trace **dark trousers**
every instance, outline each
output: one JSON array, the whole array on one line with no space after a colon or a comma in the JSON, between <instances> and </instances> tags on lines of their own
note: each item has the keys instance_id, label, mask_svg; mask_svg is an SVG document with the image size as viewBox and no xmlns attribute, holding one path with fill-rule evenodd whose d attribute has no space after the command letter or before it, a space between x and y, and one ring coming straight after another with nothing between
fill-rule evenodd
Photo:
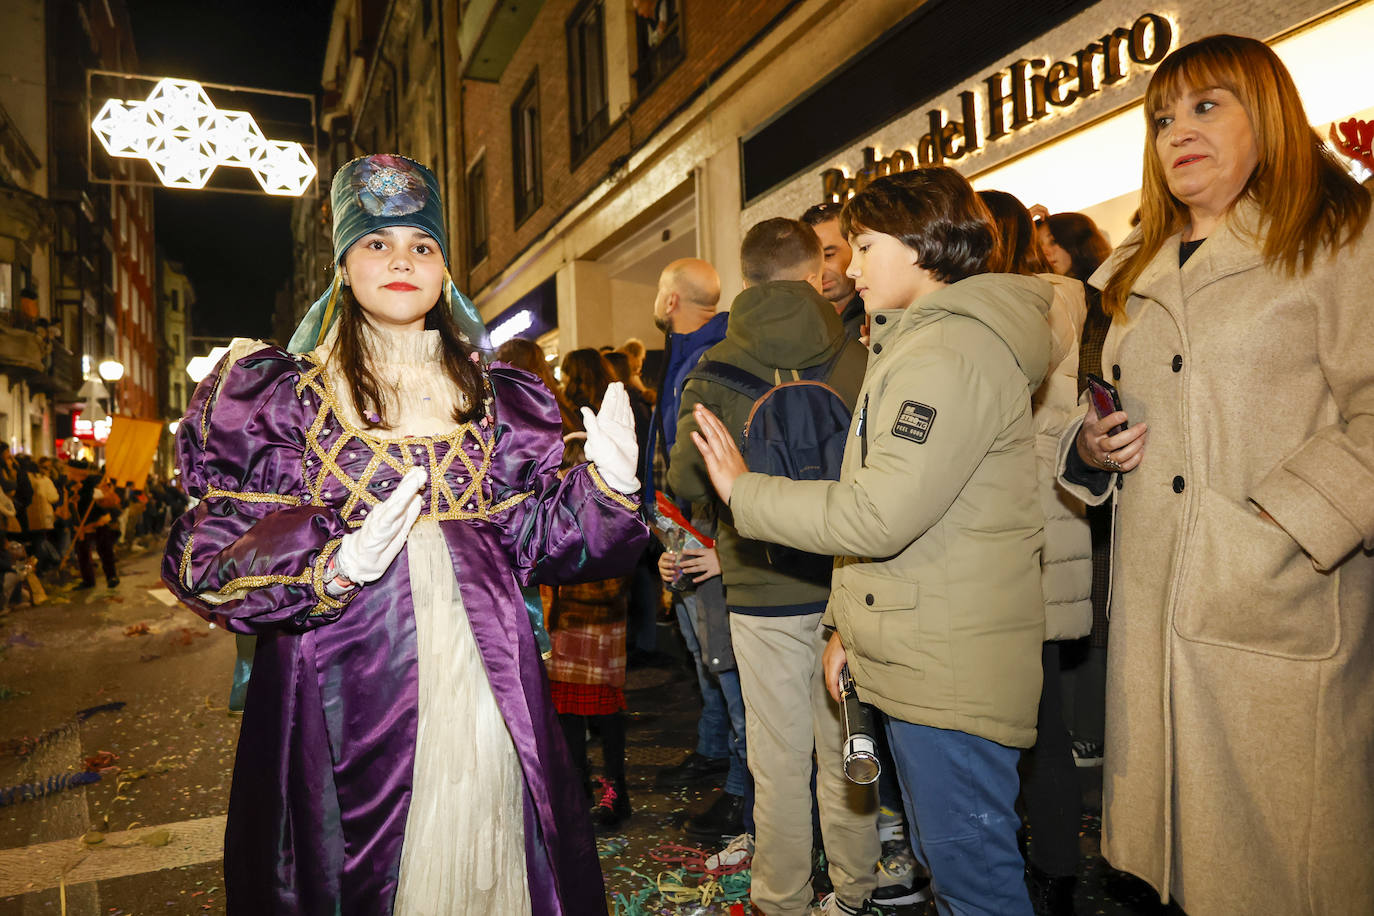
<instances>
[{"instance_id":1,"label":"dark trousers","mask_svg":"<svg viewBox=\"0 0 1374 916\"><path fill-rule=\"evenodd\" d=\"M584 786L590 785L590 769L587 757L586 738L588 725L595 729L601 738L606 778L623 783L625 775L626 722L623 710L608 715L588 716L560 713L558 717L573 763Z\"/></svg>"},{"instance_id":2,"label":"dark trousers","mask_svg":"<svg viewBox=\"0 0 1374 916\"><path fill-rule=\"evenodd\" d=\"M656 557L649 559L654 552L646 550L634 568L631 577L627 635L627 650L647 653L657 651L657 618L661 605L662 583L657 570Z\"/></svg>"},{"instance_id":3,"label":"dark trousers","mask_svg":"<svg viewBox=\"0 0 1374 916\"><path fill-rule=\"evenodd\" d=\"M95 573L91 553L93 547L99 556L107 582L117 578L114 549L117 532L108 526L100 526L85 537L78 539L76 549L78 564L83 584L90 585L95 584Z\"/></svg>"},{"instance_id":4,"label":"dark trousers","mask_svg":"<svg viewBox=\"0 0 1374 916\"><path fill-rule=\"evenodd\" d=\"M888 717L886 726L906 808L908 832L915 857L930 870L937 911L941 916L1031 916L1032 911L1016 834L1020 823L1014 808L1018 790L1017 763L1020 751L965 733L919 725Z\"/></svg>"},{"instance_id":5,"label":"dark trousers","mask_svg":"<svg viewBox=\"0 0 1374 916\"><path fill-rule=\"evenodd\" d=\"M1081 789L1071 749L1070 738L1062 717L1060 643L1049 640L1042 645L1043 685L1038 713L1036 744L1021 755L1021 796L1029 823L1031 839L1028 858L1033 865L1051 876L1066 877L1075 875L1079 858L1079 828L1081 801Z\"/></svg>"},{"instance_id":6,"label":"dark trousers","mask_svg":"<svg viewBox=\"0 0 1374 916\"><path fill-rule=\"evenodd\" d=\"M1090 636L1061 645L1061 669L1064 681L1064 693L1062 704L1065 719L1073 738L1083 739L1101 744L1104 740L1105 700L1106 648L1092 645Z\"/></svg>"}]
</instances>

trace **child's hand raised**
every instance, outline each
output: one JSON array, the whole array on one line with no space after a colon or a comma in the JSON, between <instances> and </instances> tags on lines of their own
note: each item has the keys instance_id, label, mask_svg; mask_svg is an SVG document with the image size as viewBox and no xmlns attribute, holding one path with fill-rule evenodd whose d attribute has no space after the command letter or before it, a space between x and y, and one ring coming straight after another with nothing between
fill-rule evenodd
<instances>
[{"instance_id":1,"label":"child's hand raised","mask_svg":"<svg viewBox=\"0 0 1374 916\"><path fill-rule=\"evenodd\" d=\"M733 438L718 418L699 403L694 409L693 415L700 429L692 433L692 438L705 460L709 477L723 502L729 504L736 478L749 471Z\"/></svg>"}]
</instances>

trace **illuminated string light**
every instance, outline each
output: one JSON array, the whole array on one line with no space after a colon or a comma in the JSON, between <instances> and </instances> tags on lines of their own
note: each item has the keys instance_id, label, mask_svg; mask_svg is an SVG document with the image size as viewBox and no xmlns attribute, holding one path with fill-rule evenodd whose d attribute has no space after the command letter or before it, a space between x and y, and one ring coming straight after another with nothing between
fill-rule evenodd
<instances>
[{"instance_id":1,"label":"illuminated string light","mask_svg":"<svg viewBox=\"0 0 1374 916\"><path fill-rule=\"evenodd\" d=\"M316 176L316 168L301 143L267 139L249 112L216 109L199 82L167 78L159 81L144 101L111 99L104 103L92 123L92 129L109 155L121 158L142 158L149 162L161 183L167 187L201 189L220 166L249 169L265 193L281 196L301 196Z\"/></svg>"}]
</instances>

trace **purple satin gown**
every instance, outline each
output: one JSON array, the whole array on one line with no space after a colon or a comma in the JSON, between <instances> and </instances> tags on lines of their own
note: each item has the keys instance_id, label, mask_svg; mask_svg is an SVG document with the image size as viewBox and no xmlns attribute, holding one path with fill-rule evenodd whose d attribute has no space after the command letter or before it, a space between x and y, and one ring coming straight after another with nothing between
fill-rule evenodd
<instances>
[{"instance_id":1,"label":"purple satin gown","mask_svg":"<svg viewBox=\"0 0 1374 916\"><path fill-rule=\"evenodd\" d=\"M395 487L406 467L419 463L430 470L423 517L439 520L480 654L523 770L527 877L534 914L604 914L604 889L592 830L548 693L547 681L520 589L521 584L598 580L625 573L648 537L634 501L606 487L592 465L578 467L560 481L561 425L555 399L533 375L499 363L488 370L495 401L493 422L467 425L446 436L377 441L344 423L314 361L269 346L203 380L178 431L179 463L186 492L203 500L174 524L163 561L163 580L194 611L227 630L259 636L234 770L224 854L228 912L234 916L391 914L397 887L417 737L417 653L408 564L403 551L382 578L337 600L324 593L323 570L341 538Z\"/></svg>"}]
</instances>

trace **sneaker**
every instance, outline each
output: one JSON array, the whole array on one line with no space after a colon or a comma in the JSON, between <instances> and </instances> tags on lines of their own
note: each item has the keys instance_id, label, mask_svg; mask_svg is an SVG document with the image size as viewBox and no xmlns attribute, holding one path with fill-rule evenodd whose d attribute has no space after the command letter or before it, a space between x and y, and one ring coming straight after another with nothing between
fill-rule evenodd
<instances>
[{"instance_id":1,"label":"sneaker","mask_svg":"<svg viewBox=\"0 0 1374 916\"><path fill-rule=\"evenodd\" d=\"M623 778L611 779L601 778L600 783L600 797L591 810L591 818L597 830L614 830L630 818L631 812L628 796Z\"/></svg>"},{"instance_id":2,"label":"sneaker","mask_svg":"<svg viewBox=\"0 0 1374 916\"><path fill-rule=\"evenodd\" d=\"M856 908L839 900L835 892L830 892L820 900L811 905L809 912L818 916L880 916L869 901L865 901Z\"/></svg>"},{"instance_id":3,"label":"sneaker","mask_svg":"<svg viewBox=\"0 0 1374 916\"><path fill-rule=\"evenodd\" d=\"M750 833L742 833L734 838L720 851L707 858L704 864L707 872L714 873L724 868L734 871L741 870L750 866L755 847L754 838Z\"/></svg>"},{"instance_id":4,"label":"sneaker","mask_svg":"<svg viewBox=\"0 0 1374 916\"><path fill-rule=\"evenodd\" d=\"M885 855L879 862L878 884L871 895L873 904L885 907L906 907L931 900L930 878L916 862L909 849L904 847L890 855Z\"/></svg>"},{"instance_id":5,"label":"sneaker","mask_svg":"<svg viewBox=\"0 0 1374 916\"><path fill-rule=\"evenodd\" d=\"M905 836L904 821L900 817L885 822L880 811L879 832L881 843L881 855L878 865L878 884L873 893L872 900L874 904L885 906L907 906L930 900L930 878L916 860Z\"/></svg>"},{"instance_id":6,"label":"sneaker","mask_svg":"<svg viewBox=\"0 0 1374 916\"><path fill-rule=\"evenodd\" d=\"M904 839L905 833L904 829L905 817L904 812L899 809L894 809L884 805L880 805L878 817L879 840L885 842L892 839Z\"/></svg>"},{"instance_id":7,"label":"sneaker","mask_svg":"<svg viewBox=\"0 0 1374 916\"><path fill-rule=\"evenodd\" d=\"M1075 738L1072 742L1072 752L1076 766L1081 768L1090 767L1099 767L1103 765L1103 747L1101 743L1087 739Z\"/></svg>"},{"instance_id":8,"label":"sneaker","mask_svg":"<svg viewBox=\"0 0 1374 916\"><path fill-rule=\"evenodd\" d=\"M678 788L692 785L709 780L719 783L725 776L729 769L730 761L728 757L710 758L693 751L681 764L659 770L655 778L655 786L660 789Z\"/></svg>"}]
</instances>

